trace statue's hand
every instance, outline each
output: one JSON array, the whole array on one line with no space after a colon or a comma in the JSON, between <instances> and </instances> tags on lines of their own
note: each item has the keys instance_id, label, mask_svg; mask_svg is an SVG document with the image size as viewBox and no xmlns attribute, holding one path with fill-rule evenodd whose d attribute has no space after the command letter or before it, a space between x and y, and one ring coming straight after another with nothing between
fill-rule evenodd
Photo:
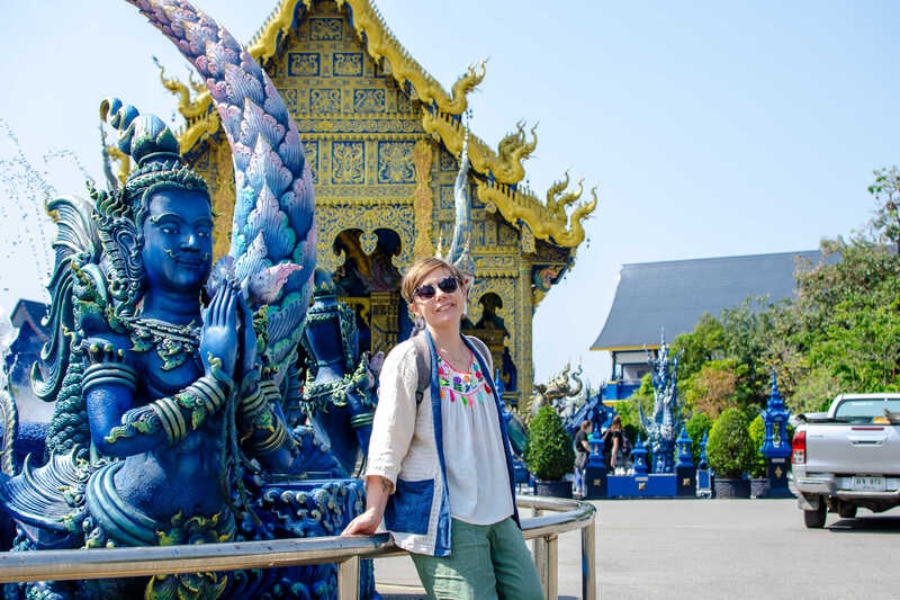
<instances>
[{"instance_id":1,"label":"statue's hand","mask_svg":"<svg viewBox=\"0 0 900 600\"><path fill-rule=\"evenodd\" d=\"M240 371L237 375L245 387L255 382L259 377L257 346L257 341L253 323L253 314L246 301L244 296L240 291L236 291L235 295L237 299L241 323L241 354Z\"/></svg>"},{"instance_id":2,"label":"statue's hand","mask_svg":"<svg viewBox=\"0 0 900 600\"><path fill-rule=\"evenodd\" d=\"M218 367L230 377L234 377L239 344L238 327L237 294L232 285L223 285L217 289L205 313L200 343L200 352L206 375L214 377L214 368Z\"/></svg>"}]
</instances>

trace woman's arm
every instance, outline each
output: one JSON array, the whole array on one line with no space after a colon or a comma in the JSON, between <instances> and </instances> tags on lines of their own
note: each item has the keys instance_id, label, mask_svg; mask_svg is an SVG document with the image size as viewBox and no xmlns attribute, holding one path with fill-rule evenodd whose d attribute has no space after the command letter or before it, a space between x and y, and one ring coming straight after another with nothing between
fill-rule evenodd
<instances>
[{"instance_id":1,"label":"woman's arm","mask_svg":"<svg viewBox=\"0 0 900 600\"><path fill-rule=\"evenodd\" d=\"M402 462L409 450L415 429L418 404L415 397L418 376L415 347L410 343L396 347L386 358L380 376L379 400L374 419L367 461L366 492L367 497L366 510L349 524L341 535L361 535L374 533L383 517L388 499L394 490L394 483L399 473ZM422 402L431 402L427 398Z\"/></svg>"},{"instance_id":2,"label":"woman's arm","mask_svg":"<svg viewBox=\"0 0 900 600\"><path fill-rule=\"evenodd\" d=\"M393 485L389 479L376 475L371 475L366 478L366 493L367 499L366 510L351 521L342 533L341 536L358 535L369 535L374 534L383 517L388 498L393 491Z\"/></svg>"},{"instance_id":3,"label":"woman's arm","mask_svg":"<svg viewBox=\"0 0 900 600\"><path fill-rule=\"evenodd\" d=\"M395 483L404 459L408 453L415 432L418 406L415 393L417 385L418 373L416 362L416 350L414 344L405 342L389 353L384 363L380 376L379 398L374 417L368 451L366 476L376 475L384 478ZM421 401L430 407L430 395Z\"/></svg>"}]
</instances>

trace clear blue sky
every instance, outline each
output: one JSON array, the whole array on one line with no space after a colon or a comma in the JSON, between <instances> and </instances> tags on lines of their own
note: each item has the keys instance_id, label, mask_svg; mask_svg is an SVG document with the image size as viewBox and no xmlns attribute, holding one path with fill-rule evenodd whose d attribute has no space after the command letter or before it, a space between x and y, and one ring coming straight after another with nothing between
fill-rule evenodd
<instances>
[{"instance_id":1,"label":"clear blue sky","mask_svg":"<svg viewBox=\"0 0 900 600\"><path fill-rule=\"evenodd\" d=\"M815 249L820 240L863 228L875 204L866 191L874 169L899 163L897 141L900 137L897 28L900 5L888 1L785 2L646 2L495 0L420 1L376 0L392 32L422 66L448 89L470 62L488 58L486 81L470 96L476 134L493 146L522 119L538 125L538 148L526 165L530 187L541 194L568 169L588 186L599 185L601 204L587 224L589 240L580 249L574 270L548 295L535 314L534 351L537 379L544 380L570 361L581 362L594 385L609 377L608 355L588 351L609 311L622 263ZM82 194L81 176L68 159L42 159L49 151L72 151L92 174L99 175L98 105L103 96L115 95L169 120L176 102L160 86L151 56L156 54L171 74L186 79L189 69L166 40L126 2L78 3L61 0L6 1L1 3L0 70L5 87L0 97L0 118L14 131L30 163L45 172L58 194ZM23 188L5 129L0 131L0 306L8 312L20 296L43 301L42 270L49 267L49 251L43 249L53 229L36 221L39 190ZM205 0L196 2L242 41L248 42L277 4L276 0Z\"/></svg>"}]
</instances>

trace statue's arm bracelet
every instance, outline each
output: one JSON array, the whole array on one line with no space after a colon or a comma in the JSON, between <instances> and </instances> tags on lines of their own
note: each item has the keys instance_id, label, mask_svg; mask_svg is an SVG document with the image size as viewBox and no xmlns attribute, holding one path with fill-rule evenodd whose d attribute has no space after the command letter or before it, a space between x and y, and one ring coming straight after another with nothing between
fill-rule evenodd
<instances>
[{"instance_id":1,"label":"statue's arm bracelet","mask_svg":"<svg viewBox=\"0 0 900 600\"><path fill-rule=\"evenodd\" d=\"M249 451L254 454L265 454L273 452L285 446L288 437L288 433L285 425L281 419L274 419L270 434L264 438L252 438L247 442L246 446Z\"/></svg>"},{"instance_id":2,"label":"statue's arm bracelet","mask_svg":"<svg viewBox=\"0 0 900 600\"><path fill-rule=\"evenodd\" d=\"M113 428L106 440L110 444L121 438L130 438L140 434L152 434L160 430L164 432L169 445L173 445L184 439L188 432L196 429L211 415L215 413L224 405L227 395L221 383L214 378L204 376L180 392L171 397L163 397L147 405L127 411L122 418L122 425Z\"/></svg>"},{"instance_id":3,"label":"statue's arm bracelet","mask_svg":"<svg viewBox=\"0 0 900 600\"><path fill-rule=\"evenodd\" d=\"M92 389L99 386L117 385L125 387L133 392L136 390L137 376L136 370L127 364L112 362L90 364L85 370L82 377L82 390L85 395Z\"/></svg>"},{"instance_id":4,"label":"statue's arm bracelet","mask_svg":"<svg viewBox=\"0 0 900 600\"><path fill-rule=\"evenodd\" d=\"M252 453L259 455L273 452L284 447L288 440L289 435L283 420L276 416L272 406L281 401L281 393L277 384L273 381L265 379L260 381L252 392L242 400L238 408L238 415L242 424L243 436L246 441L245 448ZM263 432L269 432L264 438L260 437Z\"/></svg>"}]
</instances>

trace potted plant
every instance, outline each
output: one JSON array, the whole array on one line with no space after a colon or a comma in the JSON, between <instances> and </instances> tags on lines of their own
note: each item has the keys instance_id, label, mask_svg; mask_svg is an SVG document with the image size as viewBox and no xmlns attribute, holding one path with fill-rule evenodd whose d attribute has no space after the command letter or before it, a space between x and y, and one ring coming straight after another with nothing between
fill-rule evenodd
<instances>
[{"instance_id":1,"label":"potted plant","mask_svg":"<svg viewBox=\"0 0 900 600\"><path fill-rule=\"evenodd\" d=\"M765 424L761 414L756 416L750 424L749 429L749 433L754 450L754 456L753 465L750 472L751 476L750 482L751 488L750 494L752 498L762 498L766 496L769 488L769 482L767 476L767 467L766 460L762 453L762 448L765 438Z\"/></svg>"},{"instance_id":2,"label":"potted plant","mask_svg":"<svg viewBox=\"0 0 900 600\"><path fill-rule=\"evenodd\" d=\"M566 431L562 419L551 406L543 406L529 424L528 440L523 458L528 469L536 477L535 488L537 494L561 497L572 497L571 482L565 480L566 475L572 473L574 466L574 452L572 439Z\"/></svg>"},{"instance_id":3,"label":"potted plant","mask_svg":"<svg viewBox=\"0 0 900 600\"><path fill-rule=\"evenodd\" d=\"M736 408L728 408L722 412L713 424L710 432L706 449L708 463L715 475L714 486L715 496L721 498L750 498L750 483L742 476L752 469L755 454L748 427L748 420L743 412Z\"/></svg>"}]
</instances>

